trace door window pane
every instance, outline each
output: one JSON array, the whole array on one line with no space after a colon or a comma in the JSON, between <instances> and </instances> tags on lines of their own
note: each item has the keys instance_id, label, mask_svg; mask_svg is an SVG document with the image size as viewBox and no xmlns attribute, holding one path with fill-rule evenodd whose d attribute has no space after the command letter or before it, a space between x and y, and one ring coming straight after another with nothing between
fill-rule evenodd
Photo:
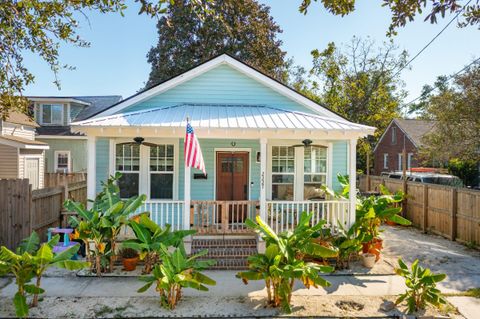
<instances>
[{"instance_id":1,"label":"door window pane","mask_svg":"<svg viewBox=\"0 0 480 319\"><path fill-rule=\"evenodd\" d=\"M131 198L131 197L139 195L139 174L137 173L122 173L122 175L118 182L118 185L120 189L120 197L123 198Z\"/></svg>"}]
</instances>

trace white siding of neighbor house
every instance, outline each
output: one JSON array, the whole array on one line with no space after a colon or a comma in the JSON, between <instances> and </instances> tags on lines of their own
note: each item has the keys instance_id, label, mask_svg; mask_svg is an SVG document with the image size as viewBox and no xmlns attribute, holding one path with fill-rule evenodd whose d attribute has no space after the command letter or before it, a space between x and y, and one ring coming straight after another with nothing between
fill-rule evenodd
<instances>
[{"instance_id":1,"label":"white siding of neighbor house","mask_svg":"<svg viewBox=\"0 0 480 319\"><path fill-rule=\"evenodd\" d=\"M10 136L14 136L31 140L35 140L35 130L33 127L23 126L22 125L5 122L3 122L2 127L2 135Z\"/></svg>"},{"instance_id":2,"label":"white siding of neighbor house","mask_svg":"<svg viewBox=\"0 0 480 319\"><path fill-rule=\"evenodd\" d=\"M0 178L18 178L18 163L19 165L18 156L18 149L14 147L9 146L0 144Z\"/></svg>"}]
</instances>

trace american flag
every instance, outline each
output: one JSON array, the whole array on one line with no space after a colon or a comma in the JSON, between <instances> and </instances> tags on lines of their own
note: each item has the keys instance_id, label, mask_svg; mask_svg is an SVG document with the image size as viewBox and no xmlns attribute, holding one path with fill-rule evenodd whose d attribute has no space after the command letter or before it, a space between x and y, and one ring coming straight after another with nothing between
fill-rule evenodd
<instances>
[{"instance_id":1,"label":"american flag","mask_svg":"<svg viewBox=\"0 0 480 319\"><path fill-rule=\"evenodd\" d=\"M186 131L186 135L184 147L185 163L187 167L193 167L198 169L202 171L206 175L205 165L200 145L197 138L194 133L192 126L187 121Z\"/></svg>"}]
</instances>

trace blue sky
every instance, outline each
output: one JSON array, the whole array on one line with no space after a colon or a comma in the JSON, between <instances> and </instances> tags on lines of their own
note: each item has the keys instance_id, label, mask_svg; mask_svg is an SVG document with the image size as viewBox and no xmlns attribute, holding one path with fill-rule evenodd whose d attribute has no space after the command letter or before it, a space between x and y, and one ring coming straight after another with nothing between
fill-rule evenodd
<instances>
[{"instance_id":1,"label":"blue sky","mask_svg":"<svg viewBox=\"0 0 480 319\"><path fill-rule=\"evenodd\" d=\"M145 16L137 15L138 7L132 3L123 18L118 14L107 14L89 13L89 22L81 19L81 36L92 43L89 48L81 48L65 45L61 46L61 62L76 67L74 71L64 71L60 72L61 88L60 92L53 83L53 75L45 64L31 55L27 55L25 62L36 77L36 82L27 88L25 95L102 95L117 94L127 97L140 89L148 77L150 67L146 60L146 55L150 47L157 42L156 21ZM329 42L344 43L349 41L353 36L370 37L379 43L388 40L385 35L390 19L390 12L381 6L381 0L358 1L357 8L353 14L342 18L328 14L320 5L313 3L307 15L300 14L297 9L300 0L266 0L260 2L268 4L271 8L271 14L284 31L279 37L283 40L283 48L289 55L294 57L297 64L307 67L311 65L311 49L324 49ZM454 73L480 55L480 32L474 27L459 29L453 23L422 55L413 62L411 70L405 70L402 74L409 96L406 101L418 96L424 84L433 82L438 75ZM439 21L438 25L432 25L420 19L399 30L399 35L395 37L395 42L413 56L445 26L449 19Z\"/></svg>"}]
</instances>

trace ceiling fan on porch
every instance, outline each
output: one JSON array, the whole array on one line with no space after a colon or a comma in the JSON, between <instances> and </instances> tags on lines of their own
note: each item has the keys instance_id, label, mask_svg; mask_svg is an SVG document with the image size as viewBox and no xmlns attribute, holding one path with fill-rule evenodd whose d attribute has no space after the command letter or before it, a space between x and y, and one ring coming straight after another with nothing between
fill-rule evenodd
<instances>
[{"instance_id":1,"label":"ceiling fan on porch","mask_svg":"<svg viewBox=\"0 0 480 319\"><path fill-rule=\"evenodd\" d=\"M157 144L153 143L145 142L143 137L137 137L133 138L134 142L139 145L143 145L151 147L155 147L158 146Z\"/></svg>"},{"instance_id":2,"label":"ceiling fan on porch","mask_svg":"<svg viewBox=\"0 0 480 319\"><path fill-rule=\"evenodd\" d=\"M302 144L296 144L291 146L294 147L307 147L312 146L321 147L325 147L322 145L311 144L314 142L312 140L308 139L304 139L302 142Z\"/></svg>"}]
</instances>

